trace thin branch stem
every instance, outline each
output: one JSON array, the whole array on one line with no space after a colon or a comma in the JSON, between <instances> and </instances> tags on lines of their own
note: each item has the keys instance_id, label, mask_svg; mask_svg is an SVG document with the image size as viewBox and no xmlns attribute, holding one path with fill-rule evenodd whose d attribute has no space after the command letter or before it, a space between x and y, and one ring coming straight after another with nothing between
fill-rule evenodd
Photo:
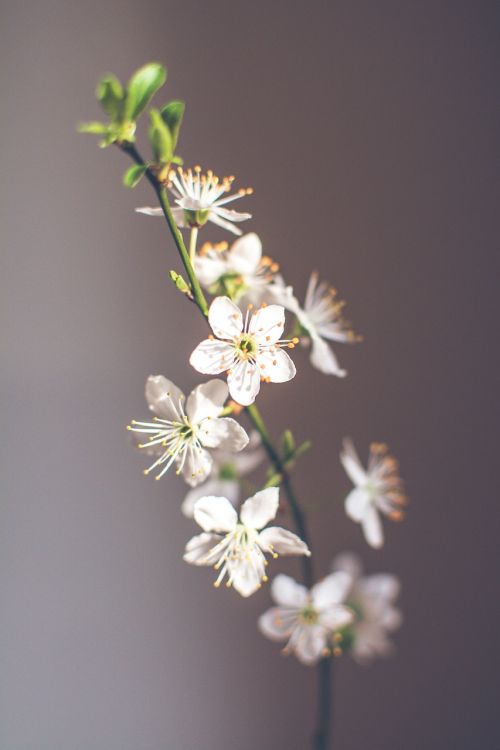
<instances>
[{"instance_id":1,"label":"thin branch stem","mask_svg":"<svg viewBox=\"0 0 500 750\"><path fill-rule=\"evenodd\" d=\"M189 248L189 259L192 266L194 266L198 233L198 227L193 227L191 230Z\"/></svg>"},{"instance_id":2,"label":"thin branch stem","mask_svg":"<svg viewBox=\"0 0 500 750\"><path fill-rule=\"evenodd\" d=\"M319 663L317 667L318 689L317 727L313 739L313 750L328 750L331 735L331 731L333 708L333 683L332 679L333 675L333 664L331 658L324 658Z\"/></svg>"},{"instance_id":3,"label":"thin branch stem","mask_svg":"<svg viewBox=\"0 0 500 750\"><path fill-rule=\"evenodd\" d=\"M150 168L148 167L145 174L155 192L170 230L190 282L191 289L193 296L195 302L205 317L208 317L208 306L206 300L194 271L190 258L181 233L174 219L165 189ZM120 148L132 158L136 164L143 166L146 164L133 144L129 143L121 143Z\"/></svg>"},{"instance_id":4,"label":"thin branch stem","mask_svg":"<svg viewBox=\"0 0 500 750\"><path fill-rule=\"evenodd\" d=\"M254 427L259 434L270 461L273 465L276 473L280 475L282 479L282 484L285 491L290 509L298 535L302 538L305 543L309 546L308 532L306 522L300 507L287 470L281 458L275 448L258 407L254 403L246 407L247 413ZM312 585L314 580L313 576L312 563L310 557L303 556L302 561L303 575L305 584L309 589Z\"/></svg>"}]
</instances>

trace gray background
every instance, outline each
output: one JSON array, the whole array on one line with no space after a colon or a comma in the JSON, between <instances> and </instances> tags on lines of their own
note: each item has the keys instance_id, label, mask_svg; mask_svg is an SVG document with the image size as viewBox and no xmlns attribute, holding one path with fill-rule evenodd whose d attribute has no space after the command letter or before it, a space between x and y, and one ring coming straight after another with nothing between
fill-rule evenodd
<instances>
[{"instance_id":1,"label":"gray background","mask_svg":"<svg viewBox=\"0 0 500 750\"><path fill-rule=\"evenodd\" d=\"M99 151L92 137L76 135L75 122L99 116L92 90L99 75L111 68L123 78L148 59L163 60L171 71L165 96L187 98L188 108L180 149L185 158L254 186L252 228L301 293L312 265L338 286L365 344L337 350L351 374L346 380L329 379L310 369L304 354L298 352L299 375L288 385L267 387L259 403L276 430L291 425L299 437L314 436L315 450L302 463L296 481L307 502L325 505L312 519L319 571L325 572L332 554L348 547L362 552L369 570L393 570L402 577L405 625L398 638L398 657L364 670L343 659L336 670L336 748L420 749L498 748L497 668L498 444L493 441L498 372L494 321L498 275L497 173L499 4L495 2L256 2L3 0L1 21L2 169L2 490L0 529L0 746L2 750L185 750L305 748L313 717L314 673L285 658L256 632L256 617L270 602L266 589L248 601L210 586L211 573L186 566L180 554L194 527L177 510L185 488L174 475L158 483L141 476L144 461L129 447L123 425L145 414L142 384L149 373L163 372L188 389L199 381L186 359L204 332L203 323L169 285L166 272L179 264L161 221L133 215L133 206L153 200L145 184L133 194L119 185L126 160L117 150ZM406 523L389 527L383 552L368 551L357 527L344 517L340 500L349 487L336 458L344 434L352 435L365 453L370 439L386 440L398 454L413 502ZM298 573L296 561L284 561L274 568Z\"/></svg>"}]
</instances>

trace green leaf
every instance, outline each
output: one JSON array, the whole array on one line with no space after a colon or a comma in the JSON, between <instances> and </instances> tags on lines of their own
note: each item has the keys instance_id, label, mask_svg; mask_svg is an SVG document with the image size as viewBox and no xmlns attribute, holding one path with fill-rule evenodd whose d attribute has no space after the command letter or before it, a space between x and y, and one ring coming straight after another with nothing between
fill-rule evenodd
<instances>
[{"instance_id":1,"label":"green leaf","mask_svg":"<svg viewBox=\"0 0 500 750\"><path fill-rule=\"evenodd\" d=\"M172 137L169 129L163 120L160 113L157 109L151 109L150 112L151 125L148 133L155 161L159 163L167 164L172 160L173 152Z\"/></svg>"},{"instance_id":2,"label":"green leaf","mask_svg":"<svg viewBox=\"0 0 500 750\"><path fill-rule=\"evenodd\" d=\"M118 79L113 74L107 74L98 82L96 90L96 96L105 112L114 121L120 121L123 113L124 95L123 87Z\"/></svg>"},{"instance_id":3,"label":"green leaf","mask_svg":"<svg viewBox=\"0 0 500 750\"><path fill-rule=\"evenodd\" d=\"M133 188L137 185L147 170L147 165L133 165L127 169L123 176L123 183L125 187Z\"/></svg>"},{"instance_id":4,"label":"green leaf","mask_svg":"<svg viewBox=\"0 0 500 750\"><path fill-rule=\"evenodd\" d=\"M293 435L291 431L287 429L284 432L281 439L284 458L286 459L290 458L294 454L296 446L295 441Z\"/></svg>"},{"instance_id":5,"label":"green leaf","mask_svg":"<svg viewBox=\"0 0 500 750\"><path fill-rule=\"evenodd\" d=\"M108 125L98 122L89 122L87 123L80 123L78 126L78 132L85 133L101 135L108 132Z\"/></svg>"},{"instance_id":6,"label":"green leaf","mask_svg":"<svg viewBox=\"0 0 500 750\"><path fill-rule=\"evenodd\" d=\"M158 63L150 63L137 70L128 81L125 106L125 120L135 120L145 108L158 89L165 83L167 73L165 67Z\"/></svg>"},{"instance_id":7,"label":"green leaf","mask_svg":"<svg viewBox=\"0 0 500 750\"><path fill-rule=\"evenodd\" d=\"M178 100L174 100L165 105L160 111L161 115L171 134L173 146L173 151L175 151L184 114L185 108L185 103Z\"/></svg>"}]
</instances>

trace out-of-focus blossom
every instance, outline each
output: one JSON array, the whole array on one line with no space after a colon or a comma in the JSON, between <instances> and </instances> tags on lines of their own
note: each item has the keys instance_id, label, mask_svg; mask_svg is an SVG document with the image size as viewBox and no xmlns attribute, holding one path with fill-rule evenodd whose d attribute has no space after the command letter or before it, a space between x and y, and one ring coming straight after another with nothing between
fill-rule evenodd
<instances>
[{"instance_id":1,"label":"out-of-focus blossom","mask_svg":"<svg viewBox=\"0 0 500 750\"><path fill-rule=\"evenodd\" d=\"M331 566L334 571L347 573L351 579L351 584L346 596L346 601L355 613L355 620L335 634L334 643L344 651L350 653L357 662L365 664L378 657L383 657L392 653L393 646L388 635L400 627L402 620L401 611L394 606L400 591L400 582L396 576L387 574L362 575L362 566L358 557L352 554L344 553L336 558Z\"/></svg>"},{"instance_id":2,"label":"out-of-focus blossom","mask_svg":"<svg viewBox=\"0 0 500 750\"><path fill-rule=\"evenodd\" d=\"M354 616L352 610L344 604L351 581L349 574L338 572L329 575L309 590L286 575L277 575L271 585L271 594L277 606L270 608L258 620L259 628L264 635L274 641L286 641L285 653L293 652L303 664L312 665L331 653L330 646L332 633L350 624Z\"/></svg>"},{"instance_id":3,"label":"out-of-focus blossom","mask_svg":"<svg viewBox=\"0 0 500 750\"><path fill-rule=\"evenodd\" d=\"M383 529L380 514L385 515L392 520L399 521L403 519L404 515L402 508L406 505L407 499L403 491L403 482L399 476L397 461L389 455L387 445L379 443L371 443L367 470L363 467L352 441L345 438L340 458L346 472L355 486L346 498L345 507L347 515L354 521L361 524L367 544L375 548L380 548L384 541Z\"/></svg>"}]
</instances>

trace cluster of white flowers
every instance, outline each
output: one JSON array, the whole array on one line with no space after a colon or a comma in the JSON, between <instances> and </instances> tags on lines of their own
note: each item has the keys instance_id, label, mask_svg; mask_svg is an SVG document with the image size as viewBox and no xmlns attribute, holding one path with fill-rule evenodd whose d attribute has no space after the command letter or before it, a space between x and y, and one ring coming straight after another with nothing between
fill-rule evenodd
<instances>
[{"instance_id":1,"label":"cluster of white flowers","mask_svg":"<svg viewBox=\"0 0 500 750\"><path fill-rule=\"evenodd\" d=\"M225 404L228 396L241 407L254 403L263 382L281 383L291 380L297 371L286 349L294 349L298 343L311 348L310 363L324 374L346 376L329 342L349 343L359 340L341 314L344 303L338 300L336 291L311 273L303 307L279 273L279 265L263 254L261 241L254 232L240 237L232 244L204 242L194 259L194 270L201 285L214 296L207 317L213 333L194 348L189 361L196 371L206 375L226 374L227 384L216 378L196 387L185 402L182 391L161 375L148 378L145 397L154 416L152 422L132 422L128 428L147 437L139 446L156 459L145 473L156 470L159 479L173 463L191 487L182 504L183 514L194 519L204 532L188 541L183 559L194 565L215 567L217 588L223 580L246 598L267 581L268 556L312 554L304 541L286 528L266 526L278 513L279 489L263 489L244 502L237 514L242 477L257 467L265 455L256 432L251 440ZM359 662L389 652L387 633L399 625L401 615L391 605L400 587L393 576L360 577L360 563L346 556L335 562L335 570L309 590L282 573L273 580L270 593L277 605L260 616L259 629L272 640L287 641L284 653L294 653L304 664L313 664L326 655L348 649ZM395 520L401 519L405 498L395 462L382 444L371 444L368 468L364 470L352 442L346 439L339 458L355 487L346 498L346 515L361 524L368 544L379 548L383 542L380 512ZM173 213L180 227L199 227L210 221L236 234L242 234L234 224L251 216L224 208L225 204L251 192L247 189L228 197L220 197L231 188L232 178L218 179L210 170L205 176L197 166L194 170L171 172L169 184L177 206ZM284 338L285 310L296 316L291 337ZM137 211L160 216L161 209L144 208Z\"/></svg>"},{"instance_id":2,"label":"cluster of white flowers","mask_svg":"<svg viewBox=\"0 0 500 750\"><path fill-rule=\"evenodd\" d=\"M394 604L401 588L398 579L388 574L363 575L360 560L349 552L335 558L326 577L315 580L305 513L295 495L290 473L310 441L297 446L290 430L285 430L277 448L255 404L263 384L287 383L296 376L296 365L290 354L298 345L308 350L311 365L322 374L346 377L333 346L360 341L343 315L344 304L333 287L311 272L303 303L282 275L281 266L263 251L261 240L254 232L244 234L238 225L252 217L227 206L253 193L249 187L233 192L234 176L220 178L199 166L184 169L176 149L185 103L176 100L150 112L149 139L154 160L145 162L135 147L136 119L166 79L166 69L154 62L135 72L124 89L114 75L101 78L96 93L110 122L83 124L82 130L102 135L102 147L114 143L134 161L123 177L125 185L133 188L145 174L161 206L137 208L137 213L165 217L188 279L171 270L176 288L194 302L212 331L193 350L188 361L195 372L212 378L196 386L186 398L182 390L163 375L151 375L146 381L145 398L153 417L144 421L133 420L128 427L136 447L152 460L143 473L161 479L172 466L188 486L180 511L202 529L185 544L183 559L192 566L211 567L215 572L214 588L224 584L246 598L256 593L268 579L270 562L281 556L301 557L303 584L280 572L271 582L270 592L275 604L258 618L258 628L265 637L284 644L283 650L308 666L348 651L359 664L392 652L390 634L401 625L401 614ZM352 442L345 438L339 459L354 487L345 497L346 516L361 525L367 544L376 549L384 544L383 516L395 521L402 520L407 501L396 462L383 443L371 443L367 468L363 466ZM197 249L199 231L210 223L238 237L233 243L204 241ZM328 688L321 699L317 747L326 748L328 716ZM270 467L257 482L250 477L268 455ZM238 419L243 413L255 428L249 435ZM185 243L179 228L190 231L189 243Z\"/></svg>"}]
</instances>

